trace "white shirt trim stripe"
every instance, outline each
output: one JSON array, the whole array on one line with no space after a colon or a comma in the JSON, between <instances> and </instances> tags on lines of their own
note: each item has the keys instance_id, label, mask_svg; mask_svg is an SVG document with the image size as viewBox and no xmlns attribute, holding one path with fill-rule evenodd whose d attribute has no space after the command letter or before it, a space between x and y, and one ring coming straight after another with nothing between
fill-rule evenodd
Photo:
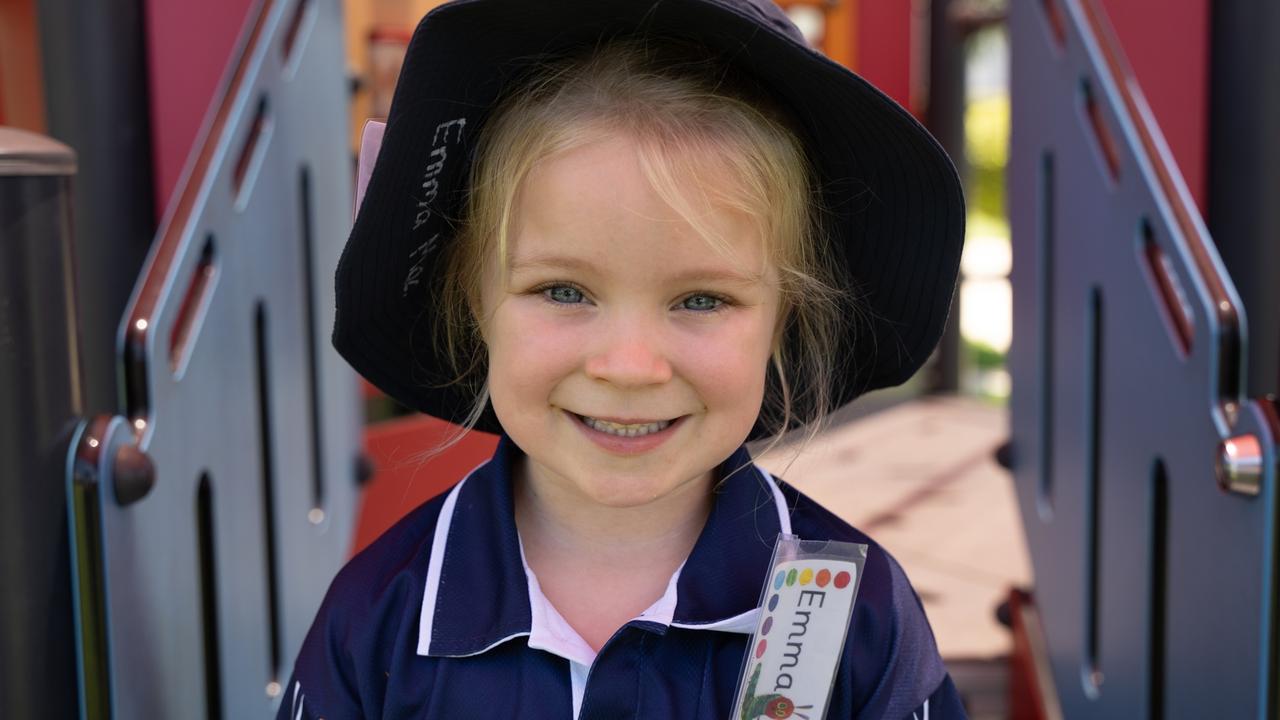
<instances>
[{"instance_id":1,"label":"white shirt trim stripe","mask_svg":"<svg viewBox=\"0 0 1280 720\"><path fill-rule=\"evenodd\" d=\"M780 532L788 535L792 534L792 529L790 517L790 512L780 488L775 481L771 474L757 464L753 465L766 481L772 491L775 502L775 507L779 516Z\"/></svg>"},{"instance_id":2,"label":"white shirt trim stripe","mask_svg":"<svg viewBox=\"0 0 1280 720\"><path fill-rule=\"evenodd\" d=\"M300 681L295 681L292 703L293 713L293 720L301 720L303 711L305 696L300 695Z\"/></svg>"},{"instance_id":3,"label":"white shirt trim stripe","mask_svg":"<svg viewBox=\"0 0 1280 720\"><path fill-rule=\"evenodd\" d=\"M419 636L417 650L418 655L429 655L437 596L448 535L459 492L467 480L479 469L489 462L485 461L472 470L459 482L455 485L446 498L438 516L432 543L424 589L424 597L420 614Z\"/></svg>"},{"instance_id":4,"label":"white shirt trim stripe","mask_svg":"<svg viewBox=\"0 0 1280 720\"><path fill-rule=\"evenodd\" d=\"M525 631L514 633L495 641L489 645L479 650L470 653L456 654L450 654L449 657L468 657L480 655L495 647L515 638L530 635Z\"/></svg>"},{"instance_id":5,"label":"white shirt trim stripe","mask_svg":"<svg viewBox=\"0 0 1280 720\"><path fill-rule=\"evenodd\" d=\"M671 623L672 627L697 630L707 630L750 634L754 633L759 619L760 608L753 609L732 617L709 623L698 624L694 623Z\"/></svg>"}]
</instances>

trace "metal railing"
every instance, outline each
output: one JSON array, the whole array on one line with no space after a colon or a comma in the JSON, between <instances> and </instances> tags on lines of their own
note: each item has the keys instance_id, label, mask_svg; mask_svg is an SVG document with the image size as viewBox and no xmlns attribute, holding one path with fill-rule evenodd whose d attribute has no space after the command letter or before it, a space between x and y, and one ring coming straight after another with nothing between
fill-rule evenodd
<instances>
[{"instance_id":1,"label":"metal railing","mask_svg":"<svg viewBox=\"0 0 1280 720\"><path fill-rule=\"evenodd\" d=\"M355 516L361 414L355 376L327 342L334 303L331 277L350 224L351 172L340 4L315 0L262 0L250 12L242 39L119 325L120 366L125 414L86 419L70 460L82 685L87 717L270 717L279 703L294 658L331 578L348 554Z\"/></svg>"}]
</instances>

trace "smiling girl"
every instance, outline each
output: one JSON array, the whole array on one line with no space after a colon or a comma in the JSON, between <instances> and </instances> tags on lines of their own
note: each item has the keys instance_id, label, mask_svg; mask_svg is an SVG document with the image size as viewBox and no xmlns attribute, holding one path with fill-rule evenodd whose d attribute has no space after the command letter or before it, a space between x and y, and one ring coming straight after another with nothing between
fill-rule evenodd
<instances>
[{"instance_id":1,"label":"smiling girl","mask_svg":"<svg viewBox=\"0 0 1280 720\"><path fill-rule=\"evenodd\" d=\"M959 186L946 156L912 118L864 81L809 49L783 13L767 0L458 0L424 18L409 47L381 149L339 271L335 345L354 366L389 395L426 413L502 435L496 454L445 495L420 506L349 563L335 579L300 653L279 717L548 718L729 718L777 535L871 544L829 705L827 718L962 718L964 710L940 660L922 607L897 563L865 536L753 463L743 444L803 426L814 433L833 407L911 376L937 341L949 306L963 233ZM781 718L798 711L789 703L769 702L765 714Z\"/></svg>"}]
</instances>

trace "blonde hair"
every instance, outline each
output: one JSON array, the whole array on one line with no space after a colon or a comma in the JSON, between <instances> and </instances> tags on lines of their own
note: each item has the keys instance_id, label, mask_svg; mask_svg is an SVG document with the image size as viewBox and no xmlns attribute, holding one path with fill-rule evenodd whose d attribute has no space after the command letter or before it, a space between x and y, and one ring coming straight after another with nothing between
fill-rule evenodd
<instances>
[{"instance_id":1,"label":"blonde hair","mask_svg":"<svg viewBox=\"0 0 1280 720\"><path fill-rule=\"evenodd\" d=\"M515 202L523 180L540 160L620 131L637 142L642 169L656 192L718 252L729 254L729 244L705 227L697 210L712 201L742 212L755 221L766 246L766 256L778 273L781 302L760 422L772 432L771 448L793 426L808 422L806 438L816 434L833 408L833 361L849 300L839 291L820 229L820 196L802 144L776 105L739 79L728 77L724 65L685 45L669 41L630 39L606 43L581 56L542 63L532 77L499 103L482 130L470 175L468 195L456 238L448 248L436 338L453 365L456 381L473 390L477 400L463 428L474 426L488 404L480 295L486 259L496 256L504 273ZM731 186L698 182L709 159L738 181Z\"/></svg>"}]
</instances>

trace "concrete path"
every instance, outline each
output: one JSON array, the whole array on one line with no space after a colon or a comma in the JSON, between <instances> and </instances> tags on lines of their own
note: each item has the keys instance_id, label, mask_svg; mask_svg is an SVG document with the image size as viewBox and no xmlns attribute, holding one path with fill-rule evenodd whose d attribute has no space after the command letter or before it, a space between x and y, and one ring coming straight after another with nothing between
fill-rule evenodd
<instances>
[{"instance_id":1,"label":"concrete path","mask_svg":"<svg viewBox=\"0 0 1280 720\"><path fill-rule=\"evenodd\" d=\"M923 601L943 656L947 660L1001 659L1011 651L1010 633L995 620L995 609L1012 586L1031 586L1032 572L1010 474L994 462L993 452L1007 437L1007 410L971 398L944 397L915 400L830 429L798 453L793 447L780 448L760 458L761 464L875 539L900 561Z\"/></svg>"}]
</instances>

